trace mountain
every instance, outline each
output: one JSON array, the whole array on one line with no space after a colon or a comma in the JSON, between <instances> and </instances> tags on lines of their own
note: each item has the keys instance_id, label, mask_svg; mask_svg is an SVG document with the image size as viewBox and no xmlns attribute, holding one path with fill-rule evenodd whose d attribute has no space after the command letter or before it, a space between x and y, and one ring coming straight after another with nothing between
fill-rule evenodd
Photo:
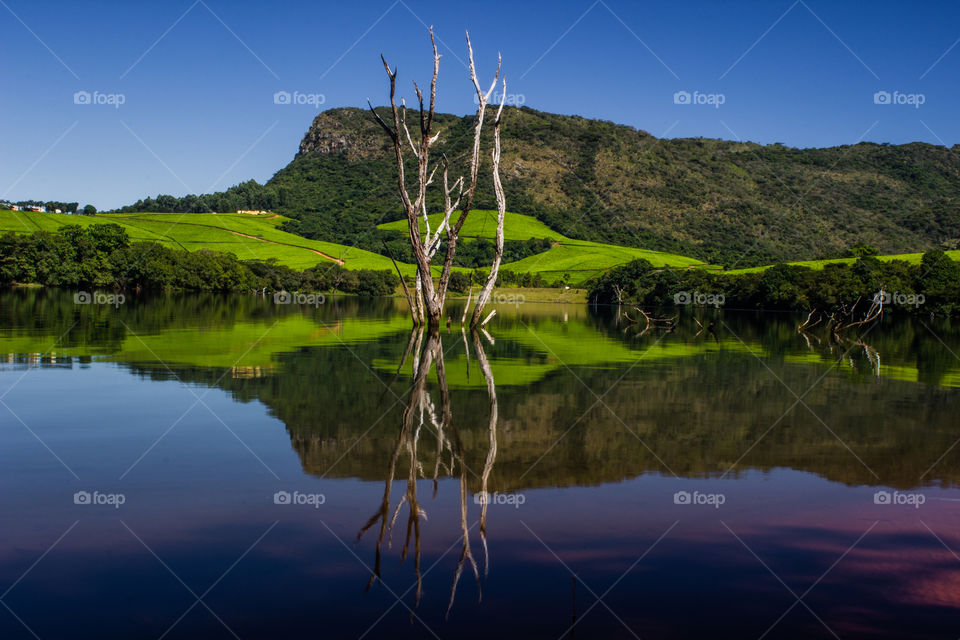
<instances>
[{"instance_id":1,"label":"mountain","mask_svg":"<svg viewBox=\"0 0 960 640\"><path fill-rule=\"evenodd\" d=\"M661 139L634 128L605 121L545 113L524 107L505 110L503 130L503 178L509 210L532 215L566 236L682 254L725 265L750 266L774 261L836 257L854 245L870 245L885 254L956 248L960 237L960 145L949 148L921 143L898 145L868 143L816 149L803 149L711 139ZM238 186L245 204L264 204L294 219L284 229L312 238L377 249L383 238L374 225L401 217L392 154L387 138L366 110L339 107L318 114L303 139L296 157L264 186L248 183ZM471 141L472 118L438 113L435 123L442 134L434 155L447 154L459 176ZM489 174L482 171L476 206L494 207ZM441 202L436 188L429 205L435 209ZM413 129L417 113L410 112Z\"/></svg>"}]
</instances>

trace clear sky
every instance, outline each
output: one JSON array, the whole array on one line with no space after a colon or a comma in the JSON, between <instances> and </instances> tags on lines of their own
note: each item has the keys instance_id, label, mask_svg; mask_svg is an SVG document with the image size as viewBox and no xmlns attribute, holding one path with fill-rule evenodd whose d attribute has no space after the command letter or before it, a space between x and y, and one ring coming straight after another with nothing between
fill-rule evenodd
<instances>
[{"instance_id":1,"label":"clear sky","mask_svg":"<svg viewBox=\"0 0 960 640\"><path fill-rule=\"evenodd\" d=\"M382 51L399 70L400 94L412 98L411 79L429 80L430 60L426 25L435 25L442 55L438 110L462 114L473 111L473 100L465 66L464 29L471 31L481 77L491 77L497 52L502 52L510 100L541 110L604 119L635 126L661 137L701 136L803 146L852 144L862 140L896 143L920 141L951 146L960 142L960 3L800 0L741 2L639 2L627 0L526 1L478 0L471 2L412 0L294 1L192 0L0 0L0 140L0 198L76 201L107 209L161 193L180 195L220 190L250 178L264 182L291 160L314 115L321 109L386 102L386 82L378 57Z\"/></svg>"}]
</instances>

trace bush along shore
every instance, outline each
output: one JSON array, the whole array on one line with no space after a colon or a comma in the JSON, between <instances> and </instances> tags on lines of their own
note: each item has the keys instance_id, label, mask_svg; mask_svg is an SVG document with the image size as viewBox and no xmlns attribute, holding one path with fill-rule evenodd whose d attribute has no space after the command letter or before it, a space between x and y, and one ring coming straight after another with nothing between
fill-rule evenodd
<instances>
[{"instance_id":1,"label":"bush along shore","mask_svg":"<svg viewBox=\"0 0 960 640\"><path fill-rule=\"evenodd\" d=\"M890 311L929 314L956 315L960 310L960 265L942 251L934 250L924 254L919 265L901 261L881 261L871 257L863 257L850 264L828 264L818 270L802 266L779 264L760 272L729 274L699 270L677 270L653 267L648 261L640 260L612 269L595 281L589 289L588 299L593 304L630 305L646 307L691 306L818 312L848 316L858 307L863 312L875 303Z\"/></svg>"}]
</instances>

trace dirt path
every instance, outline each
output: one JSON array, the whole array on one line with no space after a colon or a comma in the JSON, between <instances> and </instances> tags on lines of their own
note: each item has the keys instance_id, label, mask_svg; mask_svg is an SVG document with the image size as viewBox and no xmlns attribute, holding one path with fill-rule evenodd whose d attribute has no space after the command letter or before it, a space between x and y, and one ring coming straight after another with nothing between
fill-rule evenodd
<instances>
[{"instance_id":1,"label":"dirt path","mask_svg":"<svg viewBox=\"0 0 960 640\"><path fill-rule=\"evenodd\" d=\"M277 242L252 235L219 227L210 227L214 228L222 229L236 235L269 243L283 246L287 246L305 249L310 251L322 257L335 262L341 266L345 264L343 260L335 258L329 255L308 247L302 247L298 245L294 245L290 244Z\"/></svg>"}]
</instances>

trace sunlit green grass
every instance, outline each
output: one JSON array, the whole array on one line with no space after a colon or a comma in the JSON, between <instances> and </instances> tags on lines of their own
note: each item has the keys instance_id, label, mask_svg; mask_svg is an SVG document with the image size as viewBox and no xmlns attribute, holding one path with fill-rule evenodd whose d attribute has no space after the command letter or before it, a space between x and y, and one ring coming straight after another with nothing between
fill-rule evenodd
<instances>
[{"instance_id":1,"label":"sunlit green grass","mask_svg":"<svg viewBox=\"0 0 960 640\"><path fill-rule=\"evenodd\" d=\"M278 226L288 219L278 215L150 213L122 214L102 214L88 216L1 210L0 215L0 232L31 233L38 231L53 231L67 224L86 226L93 224L114 223L124 227L132 241L155 241L172 248L194 251L202 249L231 253L241 259L275 259L281 264L300 270L341 260L348 269L395 270L390 259L375 253L338 244L308 239L280 230ZM502 269L518 273L540 274L547 283L556 283L568 275L570 283L582 283L610 269L640 258L648 260L656 267L689 268L718 268L695 259L674 254L572 239L555 232L534 217L508 212L505 224L505 238L512 240L526 240L530 238L549 238L556 244L546 252L502 265ZM464 238L493 237L496 229L496 211L473 211L461 231ZM789 262L819 270L831 263L854 263L854 258L833 259ZM920 262L923 253L876 256L881 261L901 260L915 264ZM733 275L763 271L773 265L724 271ZM380 225L381 229L406 230L406 222L402 220ZM416 271L414 265L400 263L404 275L411 275ZM432 229L440 223L441 215L430 216ZM960 261L960 251L948 251L947 256Z\"/></svg>"},{"instance_id":2,"label":"sunlit green grass","mask_svg":"<svg viewBox=\"0 0 960 640\"><path fill-rule=\"evenodd\" d=\"M230 252L242 259L263 259L276 258L281 264L298 269L331 263L330 258L343 261L346 268L394 270L389 258L369 251L338 244L304 238L278 229L287 218L276 215L220 214L178 214L142 213L138 214L111 214L96 216L103 219L126 224L163 234L183 248L194 250L201 248ZM315 251L330 257L319 256ZM412 272L412 266L404 270Z\"/></svg>"},{"instance_id":3,"label":"sunlit green grass","mask_svg":"<svg viewBox=\"0 0 960 640\"><path fill-rule=\"evenodd\" d=\"M118 224L126 230L132 241L155 241L172 248L193 251L207 249L234 254L239 259L275 259L281 264L300 270L318 265L333 264L332 258L343 261L345 267L355 269L394 270L389 258L367 251L342 245L308 239L279 230L277 226L287 219L280 216L260 216L240 214L188 214L172 213L100 214L93 216L4 211L0 211L0 232L31 233L38 231L54 231L64 225ZM413 273L413 266L401 265L403 272Z\"/></svg>"},{"instance_id":4,"label":"sunlit green grass","mask_svg":"<svg viewBox=\"0 0 960 640\"><path fill-rule=\"evenodd\" d=\"M701 261L679 255L628 247L571 239L551 229L534 217L507 211L504 223L504 236L506 240L523 241L532 238L547 238L556 242L555 246L545 252L503 265L503 269L519 273L539 273L549 282L556 282L566 274L570 275L570 282L581 282L612 268L640 258L648 260L656 267L668 266L679 268L709 266ZM461 232L463 238L481 237L491 239L496 235L497 215L495 211L479 210L471 212ZM379 225L380 229L407 232L406 219ZM442 214L434 214L429 217L432 231L442 222ZM420 231L424 233L425 227L421 218ZM455 220L459 212L455 212L450 220Z\"/></svg>"},{"instance_id":5,"label":"sunlit green grass","mask_svg":"<svg viewBox=\"0 0 960 640\"><path fill-rule=\"evenodd\" d=\"M705 268L709 266L698 260L677 255L641 249L574 240L557 245L545 252L503 265L503 269L519 273L540 273L549 283L559 280L566 274L570 274L570 282L580 282L598 275L611 268L625 264L637 259L646 259L655 267L669 266L676 268Z\"/></svg>"},{"instance_id":6,"label":"sunlit green grass","mask_svg":"<svg viewBox=\"0 0 960 640\"><path fill-rule=\"evenodd\" d=\"M789 262L788 264L798 266L802 266L817 270L824 268L827 264L853 264L857 258L839 258L837 259L831 259ZM891 261L898 260L907 262L911 264L920 264L923 253L908 253L906 254L901 254L879 255L874 257L881 261ZM757 267L740 269L733 269L723 273L734 275L761 272L774 265L765 265ZM952 259L960 262L960 250L953 250L944 252Z\"/></svg>"},{"instance_id":7,"label":"sunlit green grass","mask_svg":"<svg viewBox=\"0 0 960 640\"><path fill-rule=\"evenodd\" d=\"M155 241L172 248L192 251L207 249L234 254L239 259L275 259L281 264L300 270L333 262L321 254L344 262L345 267L355 269L395 270L390 259L375 253L338 244L308 239L285 232L277 227L287 219L279 215L150 213L120 214L101 214L89 216L24 212L0 211L0 232L30 233L38 231L53 231L67 224L88 225L101 223L114 223L124 227L132 241ZM546 252L504 265L503 269L515 272L541 274L547 282L557 282L568 274L572 283L582 282L607 270L639 258L648 259L654 266L689 267L707 267L702 261L673 254L571 239L550 229L536 218L520 214L509 213L505 225L505 238L510 239L549 238L557 244ZM496 211L476 211L471 213L462 231L463 238L493 237L496 229ZM387 229L406 230L405 220L379 225ZM411 275L416 271L413 265L400 263L404 275ZM440 215L433 215L431 225L440 224Z\"/></svg>"},{"instance_id":8,"label":"sunlit green grass","mask_svg":"<svg viewBox=\"0 0 960 640\"><path fill-rule=\"evenodd\" d=\"M99 216L90 216L46 213L0 210L0 233L12 232L17 233L33 233L39 231L55 231L65 225L77 225L86 227L92 224L102 224L109 221L104 220ZM160 237L154 233L141 229L127 229L128 234L133 241L163 241Z\"/></svg>"},{"instance_id":9,"label":"sunlit green grass","mask_svg":"<svg viewBox=\"0 0 960 640\"><path fill-rule=\"evenodd\" d=\"M547 238L558 241L567 240L563 235L551 229L534 217L515 213L505 213L504 236L506 240L526 240L530 238ZM469 215L461 230L460 237L465 238L475 238L482 237L491 239L495 237L497 225L497 212L489 210L472 210ZM396 221L378 225L379 229L407 232L408 226L406 219ZM431 231L434 232L444 218L440 212L429 216ZM459 211L451 215L451 222L455 222L459 215ZM420 222L421 234L425 233L425 226L421 217Z\"/></svg>"}]
</instances>

